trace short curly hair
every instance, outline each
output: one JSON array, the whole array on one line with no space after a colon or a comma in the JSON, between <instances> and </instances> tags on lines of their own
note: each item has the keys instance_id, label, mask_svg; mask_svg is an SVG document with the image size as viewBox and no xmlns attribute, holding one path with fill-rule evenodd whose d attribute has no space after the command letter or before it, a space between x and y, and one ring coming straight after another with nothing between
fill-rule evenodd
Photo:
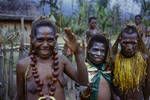
<instances>
[{"instance_id":1,"label":"short curly hair","mask_svg":"<svg viewBox=\"0 0 150 100\"><path fill-rule=\"evenodd\" d=\"M96 20L97 18L94 16L90 17L89 16L88 23L90 23L92 19Z\"/></svg>"},{"instance_id":2,"label":"short curly hair","mask_svg":"<svg viewBox=\"0 0 150 100\"><path fill-rule=\"evenodd\" d=\"M121 32L121 38L123 34L123 33L132 34L137 34L138 36L138 32L135 26L127 25Z\"/></svg>"}]
</instances>

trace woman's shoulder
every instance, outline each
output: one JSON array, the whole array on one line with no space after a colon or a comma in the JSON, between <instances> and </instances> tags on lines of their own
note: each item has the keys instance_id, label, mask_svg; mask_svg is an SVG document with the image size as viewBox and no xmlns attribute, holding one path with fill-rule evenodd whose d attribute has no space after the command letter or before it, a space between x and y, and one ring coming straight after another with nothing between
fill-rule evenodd
<instances>
[{"instance_id":1,"label":"woman's shoulder","mask_svg":"<svg viewBox=\"0 0 150 100\"><path fill-rule=\"evenodd\" d=\"M28 65L29 67L30 61L30 57L28 57L30 56L26 57L22 59L19 60L16 67L17 71L22 72L24 73L27 67Z\"/></svg>"}]
</instances>

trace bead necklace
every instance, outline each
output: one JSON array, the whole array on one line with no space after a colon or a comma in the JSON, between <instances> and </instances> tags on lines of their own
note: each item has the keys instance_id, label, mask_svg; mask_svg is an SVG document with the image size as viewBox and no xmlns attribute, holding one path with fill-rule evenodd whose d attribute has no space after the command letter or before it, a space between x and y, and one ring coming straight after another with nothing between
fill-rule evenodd
<instances>
[{"instance_id":1,"label":"bead necklace","mask_svg":"<svg viewBox=\"0 0 150 100\"><path fill-rule=\"evenodd\" d=\"M56 89L56 85L55 87L57 80L57 79L59 75L59 71L58 68L59 70L58 63L59 65L58 58L58 53L56 52L54 52L52 57L53 61L52 66L52 77L49 81L47 85L48 86L49 94L48 95L53 97L55 93ZM30 66L31 66L32 74L34 78L34 80L38 87L37 88L38 94L39 92L39 97L43 97L44 95L42 91L43 86L43 82L40 80L38 70L36 66L37 62L37 61L34 51L33 51L30 57L31 61ZM44 100L43 98L42 100Z\"/></svg>"}]
</instances>

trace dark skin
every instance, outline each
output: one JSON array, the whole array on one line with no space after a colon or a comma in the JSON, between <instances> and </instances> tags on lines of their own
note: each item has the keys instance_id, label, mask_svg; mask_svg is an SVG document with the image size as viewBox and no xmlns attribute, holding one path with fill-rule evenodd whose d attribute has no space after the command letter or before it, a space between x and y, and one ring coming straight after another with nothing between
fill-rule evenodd
<instances>
[{"instance_id":1,"label":"dark skin","mask_svg":"<svg viewBox=\"0 0 150 100\"><path fill-rule=\"evenodd\" d=\"M141 100L141 98L144 98L144 100L150 100L148 99L150 94L148 93L150 93L149 86L149 80L148 80L150 76L149 73L149 66L150 68L149 64L148 55L142 53L143 55L143 57L147 63L148 67L147 65L147 75L143 83L141 82L144 87L140 86L139 91L135 90L134 92L129 92L126 94L126 99L124 99L124 97L125 95L121 95L121 91L117 88L119 87L115 87L114 90L115 91L114 95L114 99L117 100ZM128 58L133 57L138 50L138 37L137 33L127 34L129 33L123 33L121 37L119 38L119 42L121 46L121 53L124 57Z\"/></svg>"},{"instance_id":2,"label":"dark skin","mask_svg":"<svg viewBox=\"0 0 150 100\"><path fill-rule=\"evenodd\" d=\"M37 27L36 31L37 35L34 38L32 42L33 42L37 57L37 62L38 72L41 80L44 82L43 91L44 94L47 94L48 90L47 84L49 80L52 76L52 59L51 57L52 53L51 48L55 46L56 40L56 36L52 28L53 27L45 26L39 26L41 27ZM78 47L76 46L74 53L77 64L77 69L74 68L72 64L66 57L62 55L58 55L59 64L58 65L59 69L59 73L60 73L58 77L59 82L56 83L56 89L54 97L57 99L55 100L65 100L64 89L63 84L64 86L65 80L64 82L64 77L63 73L67 74L69 77L77 82L82 85L87 85L88 81L88 76L86 67L82 58L80 48L76 48ZM29 70L27 78L27 92L26 97L25 96L25 91L24 93L25 87L25 74L27 66L29 66L31 61L29 57L26 58L21 60L20 60L17 65L17 100L25 100L25 98L27 99L28 100L37 100L38 98L38 92L36 91L36 87L37 87L32 76L31 70ZM75 46L75 43L73 43L72 46ZM73 35L71 34L66 34L69 35Z\"/></svg>"},{"instance_id":3,"label":"dark skin","mask_svg":"<svg viewBox=\"0 0 150 100\"><path fill-rule=\"evenodd\" d=\"M140 35L143 39L144 40L146 29L144 25L142 23L142 18L138 16L137 17L136 15L135 20L136 27Z\"/></svg>"},{"instance_id":4,"label":"dark skin","mask_svg":"<svg viewBox=\"0 0 150 100\"><path fill-rule=\"evenodd\" d=\"M92 63L97 64L101 64L105 62L105 58L106 54L105 51L106 49L104 45L106 45L104 43L96 42L95 42L91 48L90 49L89 51L88 49L89 57L89 61L90 59ZM99 84L99 87L98 92L99 90L98 95L98 100L110 100L111 96L110 88L109 84L106 79L105 79L102 75L101 80Z\"/></svg>"},{"instance_id":5,"label":"dark skin","mask_svg":"<svg viewBox=\"0 0 150 100\"><path fill-rule=\"evenodd\" d=\"M138 43L137 38L136 32L135 34L128 34L124 33L122 37L124 38L120 40L122 50L121 48L121 54L128 58L132 57L133 55L134 57L135 52L136 54L137 46L137 41Z\"/></svg>"},{"instance_id":6,"label":"dark skin","mask_svg":"<svg viewBox=\"0 0 150 100\"><path fill-rule=\"evenodd\" d=\"M105 57L105 49L106 51L104 44L103 43L95 42L94 42L93 46L88 50L89 58L91 62L98 65L99 64L104 63Z\"/></svg>"},{"instance_id":7,"label":"dark skin","mask_svg":"<svg viewBox=\"0 0 150 100\"><path fill-rule=\"evenodd\" d=\"M97 28L97 20L95 19L91 19L91 21L89 23L89 28L86 33L86 41L88 41L90 37L93 37L91 36L98 34L96 33L100 33L98 29Z\"/></svg>"},{"instance_id":8,"label":"dark skin","mask_svg":"<svg viewBox=\"0 0 150 100\"><path fill-rule=\"evenodd\" d=\"M142 23L142 18L138 16L136 16L135 19L135 24L138 25Z\"/></svg>"},{"instance_id":9,"label":"dark skin","mask_svg":"<svg viewBox=\"0 0 150 100\"><path fill-rule=\"evenodd\" d=\"M91 20L88 24L88 28L84 34L83 33L83 38L82 42L84 51L86 50L87 44L89 40L92 36L97 34L101 34L100 30L97 28L97 20L95 19L91 19Z\"/></svg>"},{"instance_id":10,"label":"dark skin","mask_svg":"<svg viewBox=\"0 0 150 100\"><path fill-rule=\"evenodd\" d=\"M105 44L100 42L94 42L91 48L88 49L88 53L89 57L88 55L88 60L91 62L95 65L99 65L100 64L105 63L105 58L106 54L105 50L106 52ZM99 89L97 90L101 92L98 92L98 100L110 100L111 96L110 88L109 84L106 79L105 79L102 75L101 80L99 84ZM88 88L83 91L84 94L88 94L90 91L90 89ZM85 100L89 100L87 99L82 99Z\"/></svg>"},{"instance_id":11,"label":"dark skin","mask_svg":"<svg viewBox=\"0 0 150 100\"><path fill-rule=\"evenodd\" d=\"M97 23L95 22L97 22L96 19L92 19L89 23L89 27L92 31L92 29L96 29L96 27Z\"/></svg>"}]
</instances>

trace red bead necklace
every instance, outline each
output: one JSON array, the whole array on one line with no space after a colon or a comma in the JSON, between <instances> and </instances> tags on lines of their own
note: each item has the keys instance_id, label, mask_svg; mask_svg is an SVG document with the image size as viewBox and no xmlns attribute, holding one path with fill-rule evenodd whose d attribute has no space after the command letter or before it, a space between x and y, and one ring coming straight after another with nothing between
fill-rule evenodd
<instances>
[{"instance_id":1,"label":"red bead necklace","mask_svg":"<svg viewBox=\"0 0 150 100\"><path fill-rule=\"evenodd\" d=\"M59 70L58 63L59 65L58 58L58 53L56 52L54 52L52 57L53 61L52 68L53 69L52 72L52 77L49 81L47 85L49 90L48 92L50 93L47 95L51 96L54 96L56 89L56 85L55 87L57 80L57 79L59 75ZM37 88L38 94L39 92L39 97L45 96L44 95L44 93L42 91L43 86L43 82L40 80L38 70L36 66L37 61L36 57L34 53L32 53L31 57L30 55L31 61L30 65L32 70L32 74L34 78L34 80L38 87Z\"/></svg>"}]
</instances>

